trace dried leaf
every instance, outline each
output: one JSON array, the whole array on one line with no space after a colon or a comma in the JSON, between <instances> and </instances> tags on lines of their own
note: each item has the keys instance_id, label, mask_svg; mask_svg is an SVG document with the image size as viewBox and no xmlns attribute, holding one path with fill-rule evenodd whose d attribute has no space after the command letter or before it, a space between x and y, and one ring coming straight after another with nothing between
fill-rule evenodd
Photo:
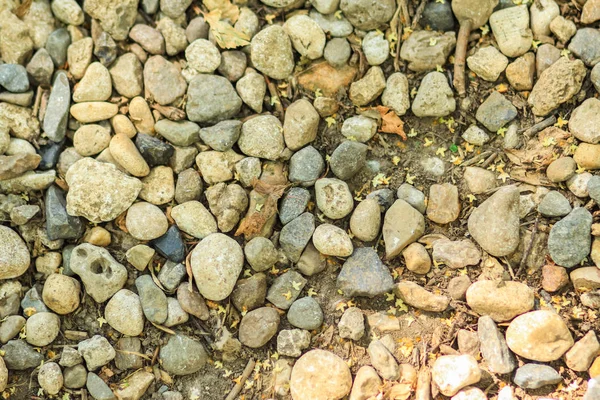
<instances>
[{"instance_id":1,"label":"dried leaf","mask_svg":"<svg viewBox=\"0 0 600 400\"><path fill-rule=\"evenodd\" d=\"M231 3L230 0L203 0L203 3L211 13L212 12L218 9L221 13L220 19L228 19L231 23L235 23L238 18L240 13L239 8Z\"/></svg>"},{"instance_id":2,"label":"dried leaf","mask_svg":"<svg viewBox=\"0 0 600 400\"><path fill-rule=\"evenodd\" d=\"M19 18L23 18L28 13L30 9L32 4L32 0L24 0L22 4L14 10L14 14Z\"/></svg>"},{"instance_id":3,"label":"dried leaf","mask_svg":"<svg viewBox=\"0 0 600 400\"><path fill-rule=\"evenodd\" d=\"M531 166L531 164L540 169L547 167L552 162L556 145L561 146L569 136L569 133L558 128L554 127L548 127L538 134L538 138L531 138L523 149L507 149L505 152L510 161L519 166Z\"/></svg>"},{"instance_id":4,"label":"dried leaf","mask_svg":"<svg viewBox=\"0 0 600 400\"><path fill-rule=\"evenodd\" d=\"M224 49L230 49L248 45L250 43L248 35L235 29L233 26L226 22L221 20L221 9L215 9L215 10L203 15L209 25L212 33L219 46Z\"/></svg>"},{"instance_id":5,"label":"dried leaf","mask_svg":"<svg viewBox=\"0 0 600 400\"><path fill-rule=\"evenodd\" d=\"M380 114L382 119L382 123L379 131L386 133L396 134L402 137L403 140L407 140L406 132L405 134L404 129L404 123L398 116L394 111L392 111L387 107L381 106L377 106L377 109Z\"/></svg>"},{"instance_id":6,"label":"dried leaf","mask_svg":"<svg viewBox=\"0 0 600 400\"><path fill-rule=\"evenodd\" d=\"M130 233L129 232L126 226L126 219L127 211L125 211L115 219L115 222L118 228L124 232L126 233Z\"/></svg>"},{"instance_id":7,"label":"dried leaf","mask_svg":"<svg viewBox=\"0 0 600 400\"><path fill-rule=\"evenodd\" d=\"M261 233L265 225L277 212L277 203L279 199L283 194L288 185L272 185L255 178L252 182L255 191L263 195L267 196L264 205L259 209L255 208L249 211L248 215L243 219L235 233L235 236L244 235L248 241Z\"/></svg>"}]
</instances>

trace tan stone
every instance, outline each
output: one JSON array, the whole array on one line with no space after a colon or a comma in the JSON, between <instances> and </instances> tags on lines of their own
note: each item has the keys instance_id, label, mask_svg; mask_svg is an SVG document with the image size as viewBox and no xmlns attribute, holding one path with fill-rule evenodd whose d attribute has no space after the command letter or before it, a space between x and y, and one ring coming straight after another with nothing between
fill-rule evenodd
<instances>
[{"instance_id":1,"label":"tan stone","mask_svg":"<svg viewBox=\"0 0 600 400\"><path fill-rule=\"evenodd\" d=\"M133 142L125 134L117 134L111 139L109 147L112 157L124 168L131 174L137 177L142 177L147 176L150 172L150 168L142 156Z\"/></svg>"},{"instance_id":2,"label":"tan stone","mask_svg":"<svg viewBox=\"0 0 600 400\"><path fill-rule=\"evenodd\" d=\"M431 260L429 255L426 249L422 244L418 243L413 243L408 246L402 251L402 255L404 256L406 267L411 271L418 274L425 274L429 272L431 268Z\"/></svg>"},{"instance_id":3,"label":"tan stone","mask_svg":"<svg viewBox=\"0 0 600 400\"><path fill-rule=\"evenodd\" d=\"M68 276L60 274L51 274L45 281L42 293L42 298L45 304L53 311L62 315L70 313L76 310L80 303L80 285L77 280Z\"/></svg>"}]
</instances>

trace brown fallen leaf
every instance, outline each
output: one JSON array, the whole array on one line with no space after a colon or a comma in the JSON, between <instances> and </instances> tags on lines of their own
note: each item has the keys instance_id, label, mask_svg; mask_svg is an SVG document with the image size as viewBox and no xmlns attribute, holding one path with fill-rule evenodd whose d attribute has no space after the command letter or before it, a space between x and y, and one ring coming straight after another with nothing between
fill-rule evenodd
<instances>
[{"instance_id":1,"label":"brown fallen leaf","mask_svg":"<svg viewBox=\"0 0 600 400\"><path fill-rule=\"evenodd\" d=\"M382 121L381 126L379 132L395 134L401 136L403 140L407 140L407 137L404 131L404 123L393 110L390 110L390 108L382 106L377 106L377 111L380 113Z\"/></svg>"},{"instance_id":2,"label":"brown fallen leaf","mask_svg":"<svg viewBox=\"0 0 600 400\"><path fill-rule=\"evenodd\" d=\"M244 33L236 29L228 23L222 20L222 13L220 9L216 9L208 13L203 13L204 18L209 25L212 33L219 46L224 49L230 49L245 46L250 44L250 38Z\"/></svg>"},{"instance_id":3,"label":"brown fallen leaf","mask_svg":"<svg viewBox=\"0 0 600 400\"><path fill-rule=\"evenodd\" d=\"M529 167L533 164L539 169L543 169L549 165L552 161L556 147L564 145L565 141L571 134L558 128L554 127L548 127L539 133L537 138L533 138L529 140L524 148L518 149L507 149L505 152L510 161L519 166L525 167Z\"/></svg>"},{"instance_id":4,"label":"brown fallen leaf","mask_svg":"<svg viewBox=\"0 0 600 400\"><path fill-rule=\"evenodd\" d=\"M228 19L231 23L235 23L239 16L240 12L237 6L232 4L230 0L203 0L203 3L207 8L210 12L217 10L221 11L221 19Z\"/></svg>"},{"instance_id":5,"label":"brown fallen leaf","mask_svg":"<svg viewBox=\"0 0 600 400\"><path fill-rule=\"evenodd\" d=\"M262 231L265 225L277 212L277 203L279 199L283 194L288 185L273 185L254 178L252 185L257 193L267 196L266 200L262 207L258 210L250 210L246 217L241 222L234 236L244 235L247 241L259 235Z\"/></svg>"},{"instance_id":6,"label":"brown fallen leaf","mask_svg":"<svg viewBox=\"0 0 600 400\"><path fill-rule=\"evenodd\" d=\"M13 12L18 18L22 18L27 14L28 14L31 7L33 1L31 0L25 0L20 6L16 8Z\"/></svg>"}]
</instances>

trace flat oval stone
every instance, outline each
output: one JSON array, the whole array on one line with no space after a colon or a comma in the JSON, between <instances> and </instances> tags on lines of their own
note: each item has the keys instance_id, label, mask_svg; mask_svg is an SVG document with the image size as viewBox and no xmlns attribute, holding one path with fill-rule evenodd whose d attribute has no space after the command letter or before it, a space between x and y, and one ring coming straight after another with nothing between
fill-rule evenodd
<instances>
[{"instance_id":1,"label":"flat oval stone","mask_svg":"<svg viewBox=\"0 0 600 400\"><path fill-rule=\"evenodd\" d=\"M333 353L324 350L316 349L308 352L298 359L293 368L290 380L290 390L293 399L330 400L337 400L342 398L350 392L352 385L352 375L345 361Z\"/></svg>"},{"instance_id":2,"label":"flat oval stone","mask_svg":"<svg viewBox=\"0 0 600 400\"><path fill-rule=\"evenodd\" d=\"M14 231L10 228L0 224L0 279L8 279L15 278L22 275L29 268L30 262L30 256L28 248L22 238Z\"/></svg>"},{"instance_id":3,"label":"flat oval stone","mask_svg":"<svg viewBox=\"0 0 600 400\"><path fill-rule=\"evenodd\" d=\"M519 282L509 281L499 283L495 281L486 280L482 280L472 284L467 291L466 296L468 305L476 312L482 315L489 315L494 321L499 322L507 321L532 309L534 305L534 293L527 285Z\"/></svg>"}]
</instances>

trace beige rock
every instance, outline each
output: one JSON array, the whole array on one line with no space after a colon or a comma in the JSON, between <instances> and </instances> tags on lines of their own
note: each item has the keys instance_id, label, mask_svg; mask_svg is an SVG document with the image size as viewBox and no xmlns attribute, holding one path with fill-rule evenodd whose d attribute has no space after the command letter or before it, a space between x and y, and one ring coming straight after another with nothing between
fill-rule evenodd
<instances>
[{"instance_id":1,"label":"beige rock","mask_svg":"<svg viewBox=\"0 0 600 400\"><path fill-rule=\"evenodd\" d=\"M0 52L5 63L9 63L24 64L31 54L34 46L34 44L30 36L27 25L22 21L12 12L8 8L4 8L0 15Z\"/></svg>"},{"instance_id":2,"label":"beige rock","mask_svg":"<svg viewBox=\"0 0 600 400\"><path fill-rule=\"evenodd\" d=\"M122 289L113 295L106 305L104 313L106 321L112 328L125 335L130 336L139 336L143 331L145 320L141 303L139 296L130 290Z\"/></svg>"},{"instance_id":3,"label":"beige rock","mask_svg":"<svg viewBox=\"0 0 600 400\"><path fill-rule=\"evenodd\" d=\"M576 34L577 28L574 22L563 17L559 15L560 16L555 17L550 24L550 29L555 36L563 43L567 42ZM600 2L596 1L598 8L598 19L600 19ZM587 1L583 9L584 14L587 3L591 3L591 1Z\"/></svg>"},{"instance_id":4,"label":"beige rock","mask_svg":"<svg viewBox=\"0 0 600 400\"><path fill-rule=\"evenodd\" d=\"M376 239L379 233L381 225L381 212L379 204L376 199L366 199L357 205L350 219L350 228L354 236L358 239L364 241L372 241Z\"/></svg>"},{"instance_id":5,"label":"beige rock","mask_svg":"<svg viewBox=\"0 0 600 400\"><path fill-rule=\"evenodd\" d=\"M481 251L476 247L474 243L467 239L456 241L443 239L437 240L433 243L433 260L438 263L442 263L453 269L460 269L472 265L477 265L481 259Z\"/></svg>"},{"instance_id":6,"label":"beige rock","mask_svg":"<svg viewBox=\"0 0 600 400\"><path fill-rule=\"evenodd\" d=\"M82 123L90 123L110 119L118 113L118 105L106 102L83 102L71 106L70 111L71 115L78 121Z\"/></svg>"},{"instance_id":7,"label":"beige rock","mask_svg":"<svg viewBox=\"0 0 600 400\"><path fill-rule=\"evenodd\" d=\"M447 309L450 299L450 298L443 295L437 295L425 289L415 282L407 281L402 281L394 286L394 293L407 304L422 310L432 312L442 312Z\"/></svg>"},{"instance_id":8,"label":"beige rock","mask_svg":"<svg viewBox=\"0 0 600 400\"><path fill-rule=\"evenodd\" d=\"M36 270L46 276L58 272L58 268L60 267L62 260L61 253L55 252L48 252L36 258L35 263Z\"/></svg>"},{"instance_id":9,"label":"beige rock","mask_svg":"<svg viewBox=\"0 0 600 400\"><path fill-rule=\"evenodd\" d=\"M112 157L124 168L131 174L137 177L142 177L147 176L150 172L150 168L142 156L133 142L125 134L117 134L111 139L109 147Z\"/></svg>"},{"instance_id":10,"label":"beige rock","mask_svg":"<svg viewBox=\"0 0 600 400\"><path fill-rule=\"evenodd\" d=\"M30 261L30 254L26 244L16 232L7 226L0 225L0 279L8 279L15 278L26 272L29 267Z\"/></svg>"},{"instance_id":11,"label":"beige rock","mask_svg":"<svg viewBox=\"0 0 600 400\"><path fill-rule=\"evenodd\" d=\"M495 12L491 15L489 20L492 31L500 49L507 57L517 57L526 53L531 47L533 38L533 34L529 27L529 13L526 4L514 7L509 7Z\"/></svg>"},{"instance_id":12,"label":"beige rock","mask_svg":"<svg viewBox=\"0 0 600 400\"><path fill-rule=\"evenodd\" d=\"M68 314L76 310L80 303L80 285L77 280L68 276L60 274L51 274L45 281L42 293L42 298L45 304L53 311L61 315Z\"/></svg>"},{"instance_id":13,"label":"beige rock","mask_svg":"<svg viewBox=\"0 0 600 400\"><path fill-rule=\"evenodd\" d=\"M144 202L138 202L131 206L129 209L125 220L127 229L132 236L139 240L150 240L155 239L163 235L168 230L168 222L166 217L160 209L154 205Z\"/></svg>"},{"instance_id":14,"label":"beige rock","mask_svg":"<svg viewBox=\"0 0 600 400\"><path fill-rule=\"evenodd\" d=\"M316 349L305 353L294 365L290 381L290 387L292 399L331 400L338 400L349 394L352 386L352 375L345 361L333 353L324 350Z\"/></svg>"},{"instance_id":15,"label":"beige rock","mask_svg":"<svg viewBox=\"0 0 600 400\"><path fill-rule=\"evenodd\" d=\"M553 19L561 13L558 5L554 0L541 0L541 1L532 3L530 9L531 29L536 39L542 36L549 36L551 32L550 29L550 24Z\"/></svg>"},{"instance_id":16,"label":"beige rock","mask_svg":"<svg viewBox=\"0 0 600 400\"><path fill-rule=\"evenodd\" d=\"M537 310L522 315L516 318L511 322L506 331L506 341L509 348L518 355L527 359L542 362L550 362L558 359L572 346L574 342L567 326L561 317L553 311L543 310Z\"/></svg>"},{"instance_id":17,"label":"beige rock","mask_svg":"<svg viewBox=\"0 0 600 400\"><path fill-rule=\"evenodd\" d=\"M397 199L385 214L383 228L383 234L386 250L386 258L391 259L399 254L405 247L414 242L423 235L425 228L425 223L423 215L409 204L403 200Z\"/></svg>"},{"instance_id":18,"label":"beige rock","mask_svg":"<svg viewBox=\"0 0 600 400\"><path fill-rule=\"evenodd\" d=\"M84 236L83 240L84 242L92 244L96 246L105 247L109 246L111 242L111 235L109 231L104 228L100 226L96 226L88 230Z\"/></svg>"},{"instance_id":19,"label":"beige rock","mask_svg":"<svg viewBox=\"0 0 600 400\"><path fill-rule=\"evenodd\" d=\"M366 400L377 395L382 384L381 379L373 367L365 365L363 366L357 371L352 388L349 400Z\"/></svg>"},{"instance_id":20,"label":"beige rock","mask_svg":"<svg viewBox=\"0 0 600 400\"><path fill-rule=\"evenodd\" d=\"M402 254L405 260L406 267L411 271L418 274L426 274L430 271L431 267L431 259L425 247L422 244L414 242L407 246L402 252Z\"/></svg>"},{"instance_id":21,"label":"beige rock","mask_svg":"<svg viewBox=\"0 0 600 400\"><path fill-rule=\"evenodd\" d=\"M154 376L152 373L145 370L138 370L122 381L114 392L119 399L126 400L140 400L154 380Z\"/></svg>"},{"instance_id":22,"label":"beige rock","mask_svg":"<svg viewBox=\"0 0 600 400\"><path fill-rule=\"evenodd\" d=\"M300 99L291 104L286 110L283 128L283 133L286 145L292 150L296 151L315 140L320 120L319 115L311 103L304 99Z\"/></svg>"},{"instance_id":23,"label":"beige rock","mask_svg":"<svg viewBox=\"0 0 600 400\"><path fill-rule=\"evenodd\" d=\"M543 289L549 292L555 292L561 289L569 283L569 277L567 272L565 268L556 265L548 264L542 267L542 285Z\"/></svg>"},{"instance_id":24,"label":"beige rock","mask_svg":"<svg viewBox=\"0 0 600 400\"><path fill-rule=\"evenodd\" d=\"M130 117L134 124L138 132L146 133L152 135L154 134L154 118L146 100L142 97L137 96L133 98L129 104L129 111Z\"/></svg>"},{"instance_id":25,"label":"beige rock","mask_svg":"<svg viewBox=\"0 0 600 400\"><path fill-rule=\"evenodd\" d=\"M440 392L446 396L453 396L461 389L467 386L478 382L481 378L481 372L475 359L469 355L447 355L437 358L431 370L432 380L440 390Z\"/></svg>"},{"instance_id":26,"label":"beige rock","mask_svg":"<svg viewBox=\"0 0 600 400\"><path fill-rule=\"evenodd\" d=\"M485 192L496 187L497 181L495 174L491 171L478 167L466 167L464 171L463 177L465 180L470 191L474 194L480 194Z\"/></svg>"},{"instance_id":27,"label":"beige rock","mask_svg":"<svg viewBox=\"0 0 600 400\"><path fill-rule=\"evenodd\" d=\"M590 24L596 21L600 20L600 1L596 0L587 0L583 6L581 16L581 23L586 24Z\"/></svg>"},{"instance_id":28,"label":"beige rock","mask_svg":"<svg viewBox=\"0 0 600 400\"><path fill-rule=\"evenodd\" d=\"M569 121L569 130L575 137L581 141L593 144L600 142L600 133L597 128L598 124L600 124L600 100L592 97L592 98L587 99L574 109Z\"/></svg>"},{"instance_id":29,"label":"beige rock","mask_svg":"<svg viewBox=\"0 0 600 400\"><path fill-rule=\"evenodd\" d=\"M67 60L69 67L69 71L73 78L78 80L82 79L92 59L94 43L92 37L87 37L70 44L67 50Z\"/></svg>"},{"instance_id":30,"label":"beige rock","mask_svg":"<svg viewBox=\"0 0 600 400\"><path fill-rule=\"evenodd\" d=\"M576 171L577 167L575 160L571 157L561 157L554 161L547 167L546 172L548 179L553 182L562 182L566 181L574 175Z\"/></svg>"},{"instance_id":31,"label":"beige rock","mask_svg":"<svg viewBox=\"0 0 600 400\"><path fill-rule=\"evenodd\" d=\"M137 130L131 121L125 115L117 114L111 120L111 124L116 135L120 133L124 134L131 139L137 134Z\"/></svg>"},{"instance_id":32,"label":"beige rock","mask_svg":"<svg viewBox=\"0 0 600 400\"><path fill-rule=\"evenodd\" d=\"M480 77L486 81L495 82L508 65L508 58L501 53L493 46L488 46L479 49L471 56L467 57L467 64L470 70L476 73Z\"/></svg>"},{"instance_id":33,"label":"beige rock","mask_svg":"<svg viewBox=\"0 0 600 400\"><path fill-rule=\"evenodd\" d=\"M196 156L196 163L205 182L209 184L213 184L227 181L233 179L233 171L236 163L245 157L231 150L225 152L213 151L206 151L202 152Z\"/></svg>"},{"instance_id":34,"label":"beige rock","mask_svg":"<svg viewBox=\"0 0 600 400\"><path fill-rule=\"evenodd\" d=\"M600 169L600 145L598 144L580 143L577 148L573 157L578 166L584 168L588 170L593 170Z\"/></svg>"},{"instance_id":35,"label":"beige rock","mask_svg":"<svg viewBox=\"0 0 600 400\"><path fill-rule=\"evenodd\" d=\"M155 205L162 205L172 201L175 195L175 184L173 171L170 167L164 166L158 166L151 169L149 174L142 179L142 189L139 194L139 197L144 200Z\"/></svg>"},{"instance_id":36,"label":"beige rock","mask_svg":"<svg viewBox=\"0 0 600 400\"><path fill-rule=\"evenodd\" d=\"M171 216L175 221L181 230L197 238L202 239L212 233L217 232L217 222L213 216L203 204L198 201L189 201L174 207L171 212Z\"/></svg>"},{"instance_id":37,"label":"beige rock","mask_svg":"<svg viewBox=\"0 0 600 400\"><path fill-rule=\"evenodd\" d=\"M516 316L527 312L533 308L534 304L534 293L527 285L519 282L511 281L499 281L481 280L470 285L466 293L467 303L472 310L481 315L489 315L495 322L502 322L510 320Z\"/></svg>"},{"instance_id":38,"label":"beige rock","mask_svg":"<svg viewBox=\"0 0 600 400\"><path fill-rule=\"evenodd\" d=\"M600 355L600 343L599 343L594 330L590 330L583 338L576 342L573 346L565 355L565 361L568 367L573 370L582 372L588 370L597 356Z\"/></svg>"},{"instance_id":39,"label":"beige rock","mask_svg":"<svg viewBox=\"0 0 600 400\"><path fill-rule=\"evenodd\" d=\"M600 269L596 267L585 267L576 269L570 273L571 281L575 289L579 291L592 290L600 289Z\"/></svg>"},{"instance_id":40,"label":"beige rock","mask_svg":"<svg viewBox=\"0 0 600 400\"><path fill-rule=\"evenodd\" d=\"M77 152L84 157L95 155L101 152L108 147L111 140L110 131L102 126L95 124L90 124L86 125L82 125L75 133L73 139L73 144Z\"/></svg>"},{"instance_id":41,"label":"beige rock","mask_svg":"<svg viewBox=\"0 0 600 400\"><path fill-rule=\"evenodd\" d=\"M148 246L141 244L133 247L126 251L126 258L128 262L140 271L144 271L152 259L155 253L155 250Z\"/></svg>"},{"instance_id":42,"label":"beige rock","mask_svg":"<svg viewBox=\"0 0 600 400\"><path fill-rule=\"evenodd\" d=\"M381 68L373 65L361 79L353 82L350 86L349 96L355 106L364 106L375 100L382 93L386 86L386 80Z\"/></svg>"},{"instance_id":43,"label":"beige rock","mask_svg":"<svg viewBox=\"0 0 600 400\"><path fill-rule=\"evenodd\" d=\"M77 103L83 102L100 101L104 101L109 99L112 93L112 85L110 73L106 67L99 62L94 62L88 66L83 77L74 88L73 93L73 101Z\"/></svg>"},{"instance_id":44,"label":"beige rock","mask_svg":"<svg viewBox=\"0 0 600 400\"><path fill-rule=\"evenodd\" d=\"M434 222L441 224L446 224L452 222L458 218L461 210L457 187L449 183L442 184L435 184L430 187L429 199L427 209L427 217Z\"/></svg>"},{"instance_id":45,"label":"beige rock","mask_svg":"<svg viewBox=\"0 0 600 400\"><path fill-rule=\"evenodd\" d=\"M511 63L510 63L506 69L506 76L512 87L519 91L531 90L534 84L535 66L536 57L533 53L529 52L521 56Z\"/></svg>"},{"instance_id":46,"label":"beige rock","mask_svg":"<svg viewBox=\"0 0 600 400\"><path fill-rule=\"evenodd\" d=\"M316 249L323 254L338 257L347 257L351 255L353 251L352 241L346 232L342 229L334 225L328 224L320 224L315 230L313 234L313 243Z\"/></svg>"},{"instance_id":47,"label":"beige rock","mask_svg":"<svg viewBox=\"0 0 600 400\"><path fill-rule=\"evenodd\" d=\"M371 363L381 377L387 380L396 380L400 378L400 373L398 364L394 357L382 342L378 340L375 340L370 343L367 350L370 358Z\"/></svg>"}]
</instances>

